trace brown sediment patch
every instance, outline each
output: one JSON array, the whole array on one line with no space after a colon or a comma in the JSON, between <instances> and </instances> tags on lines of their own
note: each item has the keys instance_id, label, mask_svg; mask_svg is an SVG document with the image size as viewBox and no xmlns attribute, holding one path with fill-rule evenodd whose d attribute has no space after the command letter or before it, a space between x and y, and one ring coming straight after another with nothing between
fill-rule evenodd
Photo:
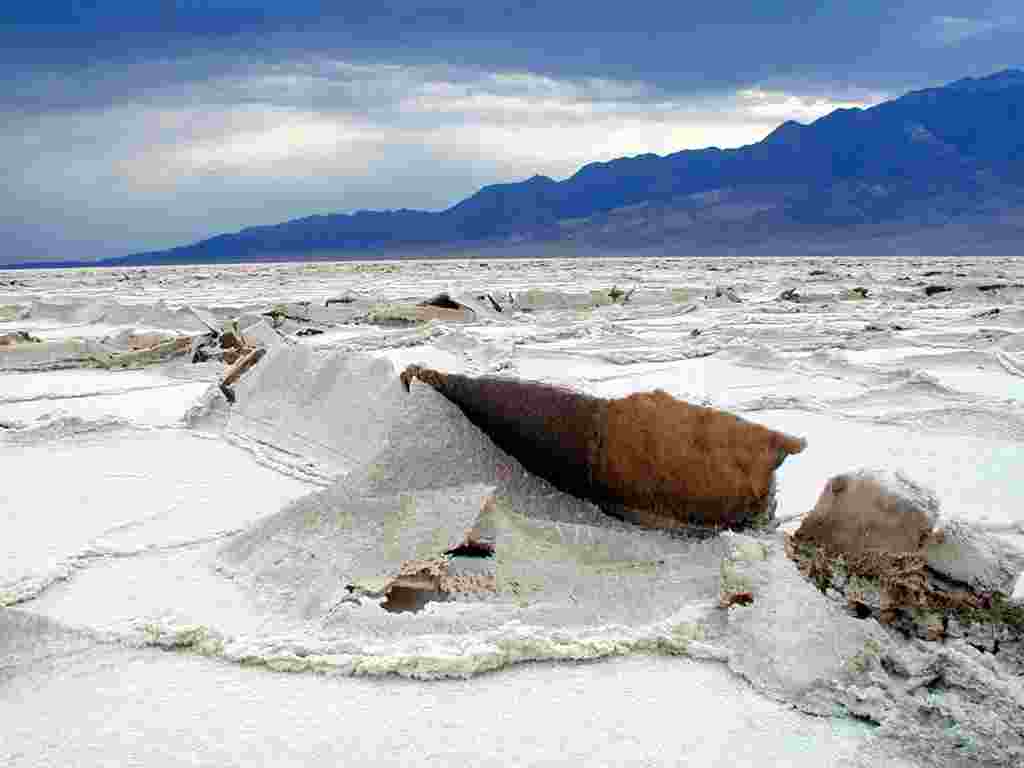
<instances>
[{"instance_id":1,"label":"brown sediment patch","mask_svg":"<svg viewBox=\"0 0 1024 768\"><path fill-rule=\"evenodd\" d=\"M754 595L750 592L739 592L730 595L721 601L721 607L726 608L732 607L734 605L747 606L752 605L754 601Z\"/></svg>"},{"instance_id":2,"label":"brown sediment patch","mask_svg":"<svg viewBox=\"0 0 1024 768\"><path fill-rule=\"evenodd\" d=\"M144 333L130 333L123 337L123 342L129 351L139 351L153 348L174 338L173 336L157 332L148 332Z\"/></svg>"},{"instance_id":3,"label":"brown sediment patch","mask_svg":"<svg viewBox=\"0 0 1024 768\"><path fill-rule=\"evenodd\" d=\"M609 511L647 526L665 528L735 528L770 520L774 513L773 472L787 456L804 450L806 442L718 410L685 403L662 391L636 394L622 399L608 400L545 384L490 377L473 378L410 365L400 376L407 390L414 377L433 387L455 404L502 449L516 458L528 469L564 491L593 501Z\"/></svg>"},{"instance_id":4,"label":"brown sediment patch","mask_svg":"<svg viewBox=\"0 0 1024 768\"><path fill-rule=\"evenodd\" d=\"M431 559L409 561L403 564L398 575L387 584L384 590L385 600L381 606L389 612L413 612L421 610L430 602L448 602L455 593L471 593L496 592L496 577L483 575L454 575L449 573L447 556Z\"/></svg>"}]
</instances>

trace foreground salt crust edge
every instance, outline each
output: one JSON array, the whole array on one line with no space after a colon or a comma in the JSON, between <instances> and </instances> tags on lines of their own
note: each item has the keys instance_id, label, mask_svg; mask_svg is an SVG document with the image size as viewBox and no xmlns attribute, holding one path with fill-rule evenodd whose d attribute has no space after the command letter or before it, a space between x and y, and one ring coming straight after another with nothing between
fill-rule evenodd
<instances>
[{"instance_id":1,"label":"foreground salt crust edge","mask_svg":"<svg viewBox=\"0 0 1024 768\"><path fill-rule=\"evenodd\" d=\"M424 680L452 678L465 679L522 662L555 661L587 661L634 654L663 654L726 662L729 651L707 641L707 619L715 608L712 602L689 605L664 621L636 628L617 625L583 628L576 632L510 622L500 628L469 637L454 634L418 636L389 645L367 646L357 651L352 640L315 640L302 635L265 638L229 637L203 625L150 622L139 625L127 641L138 645L185 651L250 666L259 666L280 672L352 676L398 676Z\"/></svg>"}]
</instances>

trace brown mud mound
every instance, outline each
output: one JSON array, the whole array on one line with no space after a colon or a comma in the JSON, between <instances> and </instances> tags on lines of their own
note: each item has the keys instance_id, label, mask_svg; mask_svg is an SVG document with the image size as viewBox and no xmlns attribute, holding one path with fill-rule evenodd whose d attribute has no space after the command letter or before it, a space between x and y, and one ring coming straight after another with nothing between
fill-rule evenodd
<instances>
[{"instance_id":1,"label":"brown mud mound","mask_svg":"<svg viewBox=\"0 0 1024 768\"><path fill-rule=\"evenodd\" d=\"M452 299L448 293L442 292L435 296L421 302L416 306L425 307L432 307L453 310L462 310L467 309L464 305Z\"/></svg>"},{"instance_id":2,"label":"brown mud mound","mask_svg":"<svg viewBox=\"0 0 1024 768\"><path fill-rule=\"evenodd\" d=\"M588 396L557 386L492 377L474 378L411 366L400 376L407 389L413 377L429 384L457 406L502 449L519 460L529 470L564 491L595 502L605 510L643 525L662 528L731 528L766 524L774 517L774 471L789 455L803 451L806 442L715 409L691 405L660 391L611 400Z\"/></svg>"}]
</instances>

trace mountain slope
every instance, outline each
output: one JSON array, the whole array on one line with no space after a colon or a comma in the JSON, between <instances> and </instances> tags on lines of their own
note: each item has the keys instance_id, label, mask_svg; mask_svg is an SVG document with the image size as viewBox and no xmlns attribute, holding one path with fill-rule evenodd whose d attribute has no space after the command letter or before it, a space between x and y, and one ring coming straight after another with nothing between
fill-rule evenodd
<instances>
[{"instance_id":1,"label":"mountain slope","mask_svg":"<svg viewBox=\"0 0 1024 768\"><path fill-rule=\"evenodd\" d=\"M968 222L979 232L990 224L1012 248L1024 235L1024 71L1008 70L985 78L960 80L942 87L918 91L868 109L838 110L810 124L784 123L759 143L732 150L709 149L679 152L664 157L650 154L587 165L563 182L538 175L523 182L488 186L443 212L434 213L406 210L316 216L214 237L189 246L110 260L106 263L177 263L311 257L342 252L365 256L397 251L490 246L523 241L611 249L655 247L674 248L683 253L741 252L767 244L821 242L824 249L859 239L906 235L922 230L921 244L932 241L927 232Z\"/></svg>"}]
</instances>

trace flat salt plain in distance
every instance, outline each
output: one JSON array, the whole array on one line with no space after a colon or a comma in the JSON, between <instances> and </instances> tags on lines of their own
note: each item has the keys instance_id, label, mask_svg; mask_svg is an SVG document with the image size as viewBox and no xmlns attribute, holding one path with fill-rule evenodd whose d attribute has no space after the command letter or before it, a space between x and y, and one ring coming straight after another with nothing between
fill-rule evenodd
<instances>
[{"instance_id":1,"label":"flat salt plain in distance","mask_svg":"<svg viewBox=\"0 0 1024 768\"><path fill-rule=\"evenodd\" d=\"M219 553L255 524L330 482L332 474L348 472L377 445L354 445L343 411L359 393L314 389L296 373L286 402L258 401L261 424L220 408L185 416L208 399L218 370L167 365L126 372L73 370L26 373L6 370L0 353L0 501L0 593L13 606L0 610L0 763L7 765L248 765L269 759L277 765L379 764L906 765L908 757L888 754L865 722L807 716L763 695L720 662L634 653L593 663L519 663L513 653L491 674L432 682L277 673L185 651L171 653L139 643L139 626L198 626L266 648L276 636L314 647L328 630L352 642L387 643L406 632L405 653L442 653L438 632L501 632L561 608L432 603L421 614L388 614L370 605L333 624L297 623L279 611L271 587L253 588L224 569ZM23 285L0 296L0 308L64 305L63 324L51 310L2 324L53 341L136 329L180 331L186 305L228 314L296 301L324 302L347 291L381 302L419 301L443 290L457 297L531 293L536 311L489 313L468 324L434 322L413 330L351 324L290 341L310 347L318 360L368 353L401 368L413 361L474 374L493 373L543 380L610 397L659 388L690 401L716 405L809 440L809 450L787 461L778 474L780 518L809 510L829 475L865 465L899 469L936 490L945 511L996 527L1009 541L1023 542L1024 493L1017 477L1024 431L1022 264L1014 259L613 259L287 264L18 272ZM636 290L629 305L594 306L560 298L613 287ZM614 581L624 595L651 583L626 575ZM597 637L602 628L565 626L566 638ZM956 290L926 297L924 285L944 281ZM715 286L729 286L741 301L716 296ZM853 287L868 288L867 299L849 298ZM807 300L780 299L794 286ZM1006 284L1006 289L979 291L975 284ZM371 444L386 433L363 430ZM626 624L618 635L647 631ZM307 463L321 472L295 472Z\"/></svg>"}]
</instances>

